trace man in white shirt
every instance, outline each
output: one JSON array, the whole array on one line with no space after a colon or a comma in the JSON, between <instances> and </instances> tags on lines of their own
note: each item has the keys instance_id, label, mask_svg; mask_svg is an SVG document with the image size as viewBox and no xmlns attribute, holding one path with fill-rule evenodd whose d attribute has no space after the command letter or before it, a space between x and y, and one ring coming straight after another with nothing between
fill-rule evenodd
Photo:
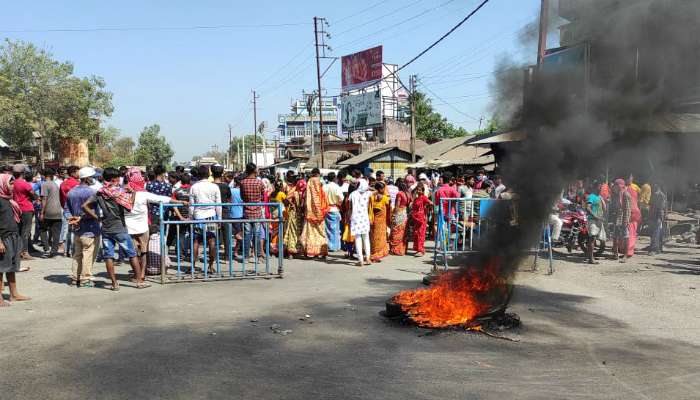
<instances>
[{"instance_id":1,"label":"man in white shirt","mask_svg":"<svg viewBox=\"0 0 700 400\"><path fill-rule=\"evenodd\" d=\"M127 231L133 241L141 267L139 280L142 281L145 277L145 269L147 258L149 235L148 204L171 203L185 203L166 196L161 196L145 191L144 187L145 183L140 171L133 169L129 173L129 188L135 192L133 199L132 209L124 213L124 220Z\"/></svg>"},{"instance_id":2,"label":"man in white shirt","mask_svg":"<svg viewBox=\"0 0 700 400\"><path fill-rule=\"evenodd\" d=\"M340 227L341 215L339 210L344 198L344 194L341 188L336 182L336 174L332 172L327 175L328 183L323 188L327 198L329 207L329 211L325 218L326 230L326 234L328 241L328 251L336 251L340 250L341 246L340 240L341 236Z\"/></svg>"},{"instance_id":3,"label":"man in white shirt","mask_svg":"<svg viewBox=\"0 0 700 400\"><path fill-rule=\"evenodd\" d=\"M394 182L391 178L387 181L388 185L387 183L386 191L390 197L390 203L392 208L392 210L395 205L396 198L399 191L398 185L397 187Z\"/></svg>"},{"instance_id":4,"label":"man in white shirt","mask_svg":"<svg viewBox=\"0 0 700 400\"><path fill-rule=\"evenodd\" d=\"M500 195L506 190L506 186L503 184L502 179L499 175L494 178L494 182L495 188L493 192L493 198L498 199L500 199Z\"/></svg>"},{"instance_id":5,"label":"man in white shirt","mask_svg":"<svg viewBox=\"0 0 700 400\"><path fill-rule=\"evenodd\" d=\"M349 183L352 179L352 177L348 175L348 174L344 172L340 172L337 177L337 181L340 183L340 187L341 191L346 196L349 190Z\"/></svg>"},{"instance_id":6,"label":"man in white shirt","mask_svg":"<svg viewBox=\"0 0 700 400\"><path fill-rule=\"evenodd\" d=\"M209 166L201 165L198 170L198 175L200 179L190 188L190 214L194 220L210 221L222 218L222 207L213 205L195 206L195 204L221 204L221 194L219 186L209 181ZM195 264L198 259L200 246L204 239L205 231L209 247L208 262L210 272L213 272L213 266L216 256L215 234L218 228L217 224L204 222L195 226L194 255Z\"/></svg>"}]
</instances>

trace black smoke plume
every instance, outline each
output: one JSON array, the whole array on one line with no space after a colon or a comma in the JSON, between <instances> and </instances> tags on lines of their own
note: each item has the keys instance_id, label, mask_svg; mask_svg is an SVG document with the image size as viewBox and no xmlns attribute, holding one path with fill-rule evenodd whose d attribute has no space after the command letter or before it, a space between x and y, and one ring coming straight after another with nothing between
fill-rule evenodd
<instances>
[{"instance_id":1,"label":"black smoke plume","mask_svg":"<svg viewBox=\"0 0 700 400\"><path fill-rule=\"evenodd\" d=\"M502 174L518 196L519 225L500 224L489 233L486 257L500 256L504 275L511 277L526 250L536 242L553 204L563 189L576 179L587 177L597 178L609 174L611 180L633 173L645 181L663 182L667 192L680 191L695 178L700 132L700 0L569 1L565 5L575 5L577 10L571 22L582 39L579 43L588 62L547 65L524 72L522 66L503 60L498 67L492 87L497 97L495 110L500 118L512 127L526 132L527 138L501 162Z\"/></svg>"}]
</instances>

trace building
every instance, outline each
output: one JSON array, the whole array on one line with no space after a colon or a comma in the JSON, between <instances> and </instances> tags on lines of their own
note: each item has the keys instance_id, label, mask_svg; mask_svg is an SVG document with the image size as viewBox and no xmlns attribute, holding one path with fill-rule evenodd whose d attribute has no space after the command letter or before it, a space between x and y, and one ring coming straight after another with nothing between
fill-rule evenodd
<instances>
[{"instance_id":1,"label":"building","mask_svg":"<svg viewBox=\"0 0 700 400\"><path fill-rule=\"evenodd\" d=\"M411 163L411 154L409 148L402 147L395 145L390 145L364 152L357 156L341 161L336 164L340 169L358 169L364 173L370 169L374 171L383 171L387 177L392 177L396 178L404 176L408 167Z\"/></svg>"},{"instance_id":2,"label":"building","mask_svg":"<svg viewBox=\"0 0 700 400\"><path fill-rule=\"evenodd\" d=\"M661 92L672 92L671 106L666 108L667 115L655 115L646 120L640 121L640 130L675 132L700 132L700 118L696 117L700 112L700 72L696 57L686 56L673 51L680 51L695 55L700 52L700 42L676 43L669 45L659 39L670 40L675 37L680 42L685 36L692 38L700 35L700 29L697 24L680 33L659 32L657 39L648 31L650 26L671 27L675 23L659 15L659 3L670 9L683 10L685 0L665 0L661 2L653 0L559 0L558 15L567 22L559 27L560 48L548 50L544 60L544 68L550 72L568 68L568 82L561 82L561 73L556 77L558 85L567 85L581 101L586 102L591 88L620 88L622 78L631 95L635 95L634 85L641 90L662 81L665 86ZM672 82L663 76L673 76Z\"/></svg>"},{"instance_id":3,"label":"building","mask_svg":"<svg viewBox=\"0 0 700 400\"><path fill-rule=\"evenodd\" d=\"M304 97L293 101L290 108L290 113L278 115L278 128L279 142L282 147L286 147L286 145L301 141L305 146L310 145L310 140L313 131L314 136L318 136L319 132L318 102L317 97L310 95L304 95ZM323 117L323 133L326 135L338 135L338 102L336 97L324 98L322 107ZM310 97L316 100L310 105Z\"/></svg>"},{"instance_id":4,"label":"building","mask_svg":"<svg viewBox=\"0 0 700 400\"><path fill-rule=\"evenodd\" d=\"M421 157L421 161L409 166L419 169L443 169L464 170L470 169L474 170L482 168L491 171L495 168L496 161L492 151L488 144L471 144L478 136L465 136L463 137L445 139L430 145L425 146L417 150L417 154Z\"/></svg>"},{"instance_id":5,"label":"building","mask_svg":"<svg viewBox=\"0 0 700 400\"><path fill-rule=\"evenodd\" d=\"M560 117L575 118L595 122L580 126L581 131L570 134L585 135L587 130L604 131L605 137L591 132L592 139L599 139L606 144L595 162L599 170L590 172L625 176L633 171L640 180L664 176L679 175L679 167L694 149L700 147L700 69L697 65L697 56L700 52L700 26L697 22L697 1L675 0L559 0L558 14L566 22L560 26L559 47L546 51L540 68L532 66L525 74L524 111L532 126L520 127L530 134L534 132L533 126L543 125ZM545 88L557 88L557 96L542 95ZM634 156L619 156L610 149L633 152Z\"/></svg>"}]
</instances>

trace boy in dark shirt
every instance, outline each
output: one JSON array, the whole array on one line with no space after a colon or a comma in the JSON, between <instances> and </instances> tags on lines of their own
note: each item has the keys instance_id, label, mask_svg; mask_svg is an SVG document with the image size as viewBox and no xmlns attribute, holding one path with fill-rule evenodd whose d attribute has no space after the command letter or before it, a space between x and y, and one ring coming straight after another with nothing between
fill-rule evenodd
<instances>
[{"instance_id":1,"label":"boy in dark shirt","mask_svg":"<svg viewBox=\"0 0 700 400\"><path fill-rule=\"evenodd\" d=\"M221 203L226 204L230 204L232 201L232 193L229 184L223 181L224 167L219 165L215 165L211 167L211 171L214 182L219 188L221 195ZM225 240L226 260L230 259L231 239L234 231L231 228L231 224L227 224L223 224L224 229L220 229ZM230 213L230 207L224 206L222 209L222 219L227 220L231 218Z\"/></svg>"},{"instance_id":2,"label":"boy in dark shirt","mask_svg":"<svg viewBox=\"0 0 700 400\"><path fill-rule=\"evenodd\" d=\"M93 218L99 219L93 208L94 203L102 210L102 253L112 285L111 290L115 291L119 290L114 267L115 248L121 248L126 253L134 272L136 284L138 289L149 287L151 284L144 283L141 278L141 267L131 238L126 228L124 220L124 210L130 211L133 204L133 193L122 192L119 186L120 172L113 168L106 168L103 173L105 186L101 189L82 206L84 212Z\"/></svg>"},{"instance_id":3,"label":"boy in dark shirt","mask_svg":"<svg viewBox=\"0 0 700 400\"><path fill-rule=\"evenodd\" d=\"M173 199L183 201L189 201L191 184L191 175L184 173L180 175L180 187L174 189L172 196ZM190 241L187 240L188 230L186 225L182 226L178 230L176 225L171 226L171 231L174 231L180 244L181 257L184 259L185 255L189 256L189 247ZM182 221L190 219L189 207L172 207L174 219Z\"/></svg>"}]
</instances>

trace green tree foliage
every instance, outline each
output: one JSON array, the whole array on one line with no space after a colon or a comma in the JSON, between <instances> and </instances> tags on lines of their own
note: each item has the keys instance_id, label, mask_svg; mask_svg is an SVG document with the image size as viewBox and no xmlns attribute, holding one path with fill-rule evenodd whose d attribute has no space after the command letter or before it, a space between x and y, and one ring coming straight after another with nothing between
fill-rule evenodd
<instances>
[{"instance_id":1,"label":"green tree foliage","mask_svg":"<svg viewBox=\"0 0 700 400\"><path fill-rule=\"evenodd\" d=\"M255 144L256 143L255 138L256 136L252 134L242 136L234 137L231 143L230 151L231 151L232 162L238 162L238 152L239 148L242 154L244 150L243 144L245 143L245 156L241 154L241 158L245 164L246 160L246 156L248 161L251 159L251 155ZM262 144L263 142L262 135L257 135L257 141L258 149L262 150Z\"/></svg>"},{"instance_id":2,"label":"green tree foliage","mask_svg":"<svg viewBox=\"0 0 700 400\"><path fill-rule=\"evenodd\" d=\"M224 164L226 161L226 152L224 151L214 150L210 150L201 155L192 157L192 161L196 161L204 157L213 158L220 164Z\"/></svg>"},{"instance_id":3,"label":"green tree foliage","mask_svg":"<svg viewBox=\"0 0 700 400\"><path fill-rule=\"evenodd\" d=\"M94 76L81 78L73 75L74 69L70 62L61 62L54 59L51 53L26 42L6 40L0 47L0 135L14 150L21 151L29 150L32 131L39 131L51 147L55 147L59 139L68 137L93 141L100 130L100 118L111 116L113 109L111 101L112 95L106 89L104 79Z\"/></svg>"},{"instance_id":4,"label":"green tree foliage","mask_svg":"<svg viewBox=\"0 0 700 400\"><path fill-rule=\"evenodd\" d=\"M470 134L475 135L484 135L496 132L498 131L500 127L500 122L496 119L494 118L489 120L484 128L477 130L471 132Z\"/></svg>"},{"instance_id":5,"label":"green tree foliage","mask_svg":"<svg viewBox=\"0 0 700 400\"><path fill-rule=\"evenodd\" d=\"M169 165L174 153L170 146L165 139L160 133L160 127L157 123L143 129L140 134L138 141L138 147L136 148L134 161L138 165L152 166L161 164L164 165Z\"/></svg>"},{"instance_id":6,"label":"green tree foliage","mask_svg":"<svg viewBox=\"0 0 700 400\"><path fill-rule=\"evenodd\" d=\"M414 94L416 103L416 134L417 138L430 142L438 141L447 138L459 137L468 135L468 131L460 127L456 127L447 121L448 120L432 108L431 101L424 93L416 91Z\"/></svg>"},{"instance_id":7,"label":"green tree foliage","mask_svg":"<svg viewBox=\"0 0 700 400\"><path fill-rule=\"evenodd\" d=\"M99 137L99 141L91 142L89 147L90 151L90 157L94 165L105 167L118 167L122 166L135 165L134 158L134 150L136 146L134 140L130 137L120 135L120 131L116 128L110 126L101 130Z\"/></svg>"}]
</instances>

